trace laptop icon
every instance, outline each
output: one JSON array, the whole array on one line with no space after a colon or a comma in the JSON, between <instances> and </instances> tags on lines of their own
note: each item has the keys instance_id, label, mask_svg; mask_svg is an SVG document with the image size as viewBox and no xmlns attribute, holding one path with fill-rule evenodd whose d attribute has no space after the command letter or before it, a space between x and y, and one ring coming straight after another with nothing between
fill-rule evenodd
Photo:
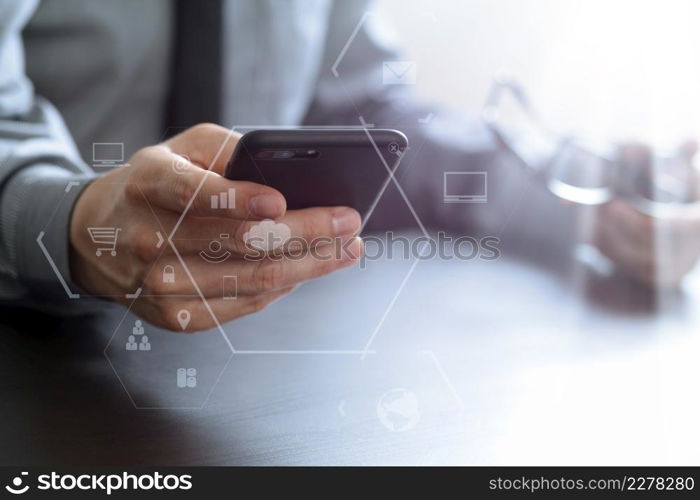
<instances>
[{"instance_id":1,"label":"laptop icon","mask_svg":"<svg viewBox=\"0 0 700 500\"><path fill-rule=\"evenodd\" d=\"M93 143L93 168L102 168L120 166L123 164L124 158L124 147L123 143Z\"/></svg>"},{"instance_id":2,"label":"laptop icon","mask_svg":"<svg viewBox=\"0 0 700 500\"><path fill-rule=\"evenodd\" d=\"M460 172L444 172L444 203L487 203L487 172Z\"/></svg>"}]
</instances>

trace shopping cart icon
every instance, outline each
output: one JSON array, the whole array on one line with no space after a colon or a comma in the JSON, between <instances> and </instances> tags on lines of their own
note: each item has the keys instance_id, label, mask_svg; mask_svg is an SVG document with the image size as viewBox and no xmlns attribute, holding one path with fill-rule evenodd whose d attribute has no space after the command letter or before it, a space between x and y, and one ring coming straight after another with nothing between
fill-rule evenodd
<instances>
[{"instance_id":1,"label":"shopping cart icon","mask_svg":"<svg viewBox=\"0 0 700 500\"><path fill-rule=\"evenodd\" d=\"M122 228L104 227L96 227L92 228L87 228L93 243L100 245L95 252L97 256L101 256L103 251L109 251L112 256L116 256L116 249L117 237Z\"/></svg>"}]
</instances>

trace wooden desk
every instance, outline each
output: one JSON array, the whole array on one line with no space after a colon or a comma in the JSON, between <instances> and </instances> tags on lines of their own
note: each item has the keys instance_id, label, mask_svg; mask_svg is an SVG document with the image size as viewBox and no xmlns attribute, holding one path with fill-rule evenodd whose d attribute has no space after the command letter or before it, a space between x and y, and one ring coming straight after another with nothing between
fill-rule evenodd
<instances>
[{"instance_id":1,"label":"wooden desk","mask_svg":"<svg viewBox=\"0 0 700 500\"><path fill-rule=\"evenodd\" d=\"M698 382L700 378L697 285L661 301L629 283L595 278L580 269L558 276L505 257L495 262L420 261L387 315L383 317L414 261L380 261L310 283L263 312L225 326L226 336L238 353L232 355L220 331L188 336L158 331L146 324L153 350L135 355L123 348L135 319L120 309L98 318L55 321L33 315L0 327L0 351L3 424L0 429L2 464L415 464L460 463L487 464L698 464L700 456ZM402 388L417 401L418 421L408 431L390 431L377 415L383 394ZM197 388L177 388L176 369L197 367ZM363 350L376 329L370 355L344 352Z\"/></svg>"}]
</instances>

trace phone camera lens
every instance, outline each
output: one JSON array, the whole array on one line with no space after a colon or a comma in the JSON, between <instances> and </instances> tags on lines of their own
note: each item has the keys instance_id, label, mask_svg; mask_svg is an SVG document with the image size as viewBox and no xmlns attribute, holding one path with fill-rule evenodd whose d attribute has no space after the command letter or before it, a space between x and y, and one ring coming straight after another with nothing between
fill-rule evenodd
<instances>
[{"instance_id":1,"label":"phone camera lens","mask_svg":"<svg viewBox=\"0 0 700 500\"><path fill-rule=\"evenodd\" d=\"M294 151L275 151L272 156L273 159L286 159L293 158L294 156Z\"/></svg>"}]
</instances>

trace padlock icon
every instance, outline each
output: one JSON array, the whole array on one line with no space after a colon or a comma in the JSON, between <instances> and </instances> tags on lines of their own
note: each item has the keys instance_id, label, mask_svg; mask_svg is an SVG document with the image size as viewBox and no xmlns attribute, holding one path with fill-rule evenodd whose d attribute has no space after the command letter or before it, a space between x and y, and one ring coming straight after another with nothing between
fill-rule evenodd
<instances>
[{"instance_id":1,"label":"padlock icon","mask_svg":"<svg viewBox=\"0 0 700 500\"><path fill-rule=\"evenodd\" d=\"M163 283L174 283L175 281L175 271L173 266L171 265L166 265L163 269Z\"/></svg>"}]
</instances>

